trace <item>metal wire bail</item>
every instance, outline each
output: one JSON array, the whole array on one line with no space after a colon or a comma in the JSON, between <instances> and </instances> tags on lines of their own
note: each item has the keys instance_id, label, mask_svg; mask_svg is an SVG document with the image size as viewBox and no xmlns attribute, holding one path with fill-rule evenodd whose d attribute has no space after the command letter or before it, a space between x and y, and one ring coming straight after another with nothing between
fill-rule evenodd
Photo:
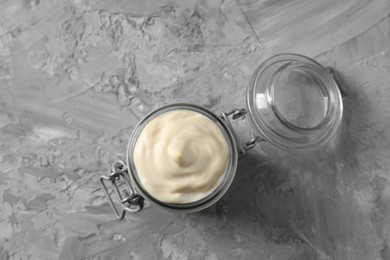
<instances>
[{"instance_id":1,"label":"metal wire bail","mask_svg":"<svg viewBox=\"0 0 390 260\"><path fill-rule=\"evenodd\" d=\"M262 141L264 140L259 136L253 133L251 133L251 139L243 145L242 146L238 140L239 140L235 131L230 121L230 117L234 120L240 119L244 120L246 118L247 110L243 108L235 108L229 112L222 112L220 117L223 119L228 126L232 132L234 136L237 141L237 147L240 154L244 154L249 150L253 149L256 145L258 143Z\"/></svg>"},{"instance_id":2,"label":"metal wire bail","mask_svg":"<svg viewBox=\"0 0 390 260\"><path fill-rule=\"evenodd\" d=\"M100 180L103 190L114 213L117 219L122 220L124 219L126 212L136 213L142 210L144 206L144 198L136 192L132 186L129 178L128 171L123 161L118 160L113 164L111 168L111 172L109 176L101 176ZM121 206L121 211L117 209L105 183L105 181L110 181L113 187ZM119 189L119 184L125 184L127 189L122 190L122 193Z\"/></svg>"}]
</instances>

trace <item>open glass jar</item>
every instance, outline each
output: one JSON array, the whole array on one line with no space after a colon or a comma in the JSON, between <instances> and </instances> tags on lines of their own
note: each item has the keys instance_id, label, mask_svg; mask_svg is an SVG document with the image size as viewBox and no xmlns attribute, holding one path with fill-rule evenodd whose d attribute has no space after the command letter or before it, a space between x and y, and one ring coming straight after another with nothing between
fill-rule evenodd
<instances>
[{"instance_id":1,"label":"open glass jar","mask_svg":"<svg viewBox=\"0 0 390 260\"><path fill-rule=\"evenodd\" d=\"M265 141L287 151L304 152L319 148L333 138L340 124L343 112L342 93L336 73L330 68L325 68L315 61L302 55L294 54L279 54L268 59L258 66L247 89L247 109L236 108L229 112L218 115L202 107L190 104L173 104L156 109L144 117L135 128L129 140L127 155L127 166L121 161L114 163L111 174L100 178L104 191L117 218L122 220L127 212L136 212L142 210L144 203L144 198L153 203L166 209L183 212L194 212L207 208L219 200L228 189L235 176L239 154L243 154L255 146L257 142ZM218 183L208 195L196 201L188 203L165 203L149 193L140 180L134 160L135 146L138 139L145 126L155 118L168 112L177 110L186 110L198 113L212 121L218 128L223 135L228 147L228 162L225 172ZM230 120L243 119L248 112L253 131L251 140L241 145L232 126ZM121 204L121 210L117 209L108 191L105 181L110 181ZM127 185L127 189L121 192L118 186L119 181Z\"/></svg>"}]
</instances>

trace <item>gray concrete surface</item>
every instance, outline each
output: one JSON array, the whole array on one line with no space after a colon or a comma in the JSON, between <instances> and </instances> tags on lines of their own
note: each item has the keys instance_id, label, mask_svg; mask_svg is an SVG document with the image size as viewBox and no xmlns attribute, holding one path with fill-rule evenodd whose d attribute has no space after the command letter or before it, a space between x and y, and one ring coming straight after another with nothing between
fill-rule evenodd
<instances>
[{"instance_id":1,"label":"gray concrete surface","mask_svg":"<svg viewBox=\"0 0 390 260\"><path fill-rule=\"evenodd\" d=\"M224 0L204 1L141 1L73 0L39 1L3 0L0 6L0 259L274 259L334 259L347 260L390 259L390 24L390 4L389 0L321 1L317 0L271 1ZM171 102L187 102L197 104L218 112L245 105L245 89L256 66L268 56L281 52L297 52L313 57L326 66L333 66L340 72L348 91L343 122L338 136L326 147L310 154L294 154L281 151L267 144L262 144L240 160L237 176L230 190L216 205L199 213L189 214L170 213L149 204L142 213L127 216L126 220L121 222L114 219L98 181L99 176L107 173L112 162L125 156L128 137L138 120L150 110ZM241 122L237 127L242 138L246 138L250 127L248 122Z\"/></svg>"}]
</instances>

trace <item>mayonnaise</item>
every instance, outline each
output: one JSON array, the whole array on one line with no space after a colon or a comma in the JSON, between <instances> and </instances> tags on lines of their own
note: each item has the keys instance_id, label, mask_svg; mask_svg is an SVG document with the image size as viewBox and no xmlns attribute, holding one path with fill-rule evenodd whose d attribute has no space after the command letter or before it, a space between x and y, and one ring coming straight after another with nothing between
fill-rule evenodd
<instances>
[{"instance_id":1,"label":"mayonnaise","mask_svg":"<svg viewBox=\"0 0 390 260\"><path fill-rule=\"evenodd\" d=\"M133 154L135 167L141 183L147 192L160 201L168 203L188 203L197 201L209 195L218 185L227 169L229 161L229 150L227 142L222 132L212 120L197 112L189 110L182 109L167 112L160 115L148 122L137 139Z\"/></svg>"}]
</instances>

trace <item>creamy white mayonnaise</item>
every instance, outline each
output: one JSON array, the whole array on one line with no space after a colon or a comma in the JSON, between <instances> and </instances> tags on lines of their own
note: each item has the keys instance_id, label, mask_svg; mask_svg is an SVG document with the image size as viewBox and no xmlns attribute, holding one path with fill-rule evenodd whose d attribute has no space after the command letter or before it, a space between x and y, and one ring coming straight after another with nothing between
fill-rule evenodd
<instances>
[{"instance_id":1,"label":"creamy white mayonnaise","mask_svg":"<svg viewBox=\"0 0 390 260\"><path fill-rule=\"evenodd\" d=\"M137 139L133 154L135 167L141 183L148 193L158 200L168 203L188 203L197 201L207 196L217 187L226 171L229 163L229 150L227 142L221 130L212 120L198 112L182 109L167 112L160 115L148 122Z\"/></svg>"}]
</instances>

